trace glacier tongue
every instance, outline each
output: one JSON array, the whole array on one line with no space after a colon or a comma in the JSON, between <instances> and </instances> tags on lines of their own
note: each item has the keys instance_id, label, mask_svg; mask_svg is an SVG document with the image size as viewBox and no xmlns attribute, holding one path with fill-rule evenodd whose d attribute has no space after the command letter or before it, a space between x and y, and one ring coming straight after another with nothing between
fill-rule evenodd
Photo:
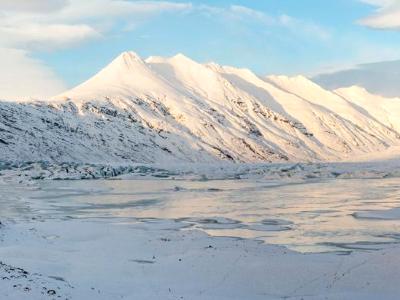
<instances>
[{"instance_id":1,"label":"glacier tongue","mask_svg":"<svg viewBox=\"0 0 400 300\"><path fill-rule=\"evenodd\" d=\"M2 161L48 161L55 162L106 163L205 162L229 161L236 162L327 161L342 160L375 153L400 144L400 99L388 99L370 94L359 88L342 89L334 91L327 91L304 77L273 76L263 79L249 70L220 66L214 63L203 65L179 54L171 58L153 57L144 60L133 52L124 52L92 78L75 88L47 101L13 102L0 101L0 152Z\"/></svg>"}]
</instances>

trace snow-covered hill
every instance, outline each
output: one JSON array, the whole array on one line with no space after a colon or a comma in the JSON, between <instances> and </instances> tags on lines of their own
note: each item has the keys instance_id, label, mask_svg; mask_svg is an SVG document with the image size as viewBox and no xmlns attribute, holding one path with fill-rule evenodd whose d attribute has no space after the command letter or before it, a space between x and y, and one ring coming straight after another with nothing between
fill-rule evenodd
<instances>
[{"instance_id":1,"label":"snow-covered hill","mask_svg":"<svg viewBox=\"0 0 400 300\"><path fill-rule=\"evenodd\" d=\"M200 64L180 54L171 58L153 57L144 60L132 52L125 52L95 76L79 86L48 101L0 102L0 146L1 160L20 161L39 161L97 163L210 162L223 161L248 162L292 161L327 161L347 159L381 151L400 144L400 99L388 99L373 95L358 87L327 91L304 77L289 78L282 76L260 77L248 70L209 64Z\"/></svg>"}]
</instances>

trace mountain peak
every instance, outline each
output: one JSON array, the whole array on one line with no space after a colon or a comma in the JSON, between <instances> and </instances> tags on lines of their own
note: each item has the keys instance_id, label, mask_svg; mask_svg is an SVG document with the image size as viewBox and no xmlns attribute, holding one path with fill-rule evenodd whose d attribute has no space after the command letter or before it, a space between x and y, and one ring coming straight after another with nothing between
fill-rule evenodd
<instances>
[{"instance_id":1,"label":"mountain peak","mask_svg":"<svg viewBox=\"0 0 400 300\"><path fill-rule=\"evenodd\" d=\"M142 64L144 62L143 61L140 56L136 53L132 51L127 51L122 53L110 64L113 65L117 65L127 67L129 68L133 66L138 64L138 63Z\"/></svg>"},{"instance_id":2,"label":"mountain peak","mask_svg":"<svg viewBox=\"0 0 400 300\"><path fill-rule=\"evenodd\" d=\"M129 60L142 61L141 57L135 52L131 51L124 51L126 52L122 52L119 57L120 57L125 60Z\"/></svg>"},{"instance_id":3,"label":"mountain peak","mask_svg":"<svg viewBox=\"0 0 400 300\"><path fill-rule=\"evenodd\" d=\"M160 56L149 56L149 57L145 59L145 62L150 64L153 63L165 63L166 59L164 57Z\"/></svg>"},{"instance_id":4,"label":"mountain peak","mask_svg":"<svg viewBox=\"0 0 400 300\"><path fill-rule=\"evenodd\" d=\"M92 98L97 98L101 99L106 97L141 95L150 91L159 90L163 88L163 84L159 79L137 53L130 51L122 53L98 73L88 80L75 88L56 97L56 99L67 96L69 98L81 99Z\"/></svg>"},{"instance_id":5,"label":"mountain peak","mask_svg":"<svg viewBox=\"0 0 400 300\"><path fill-rule=\"evenodd\" d=\"M224 66L223 68L225 71L226 72L239 75L244 78L254 78L258 76L254 73L254 72L247 68L240 68L228 66Z\"/></svg>"},{"instance_id":6,"label":"mountain peak","mask_svg":"<svg viewBox=\"0 0 400 300\"><path fill-rule=\"evenodd\" d=\"M269 82L279 86L285 89L290 88L288 89L295 87L301 88L309 91L314 90L323 90L321 87L311 80L305 76L301 75L293 76L275 75L271 75L266 77L266 80Z\"/></svg>"},{"instance_id":7,"label":"mountain peak","mask_svg":"<svg viewBox=\"0 0 400 300\"><path fill-rule=\"evenodd\" d=\"M303 83L309 83L312 81L306 77L302 75L291 76L281 75L270 75L266 77L266 78L272 81L281 81Z\"/></svg>"},{"instance_id":8,"label":"mountain peak","mask_svg":"<svg viewBox=\"0 0 400 300\"><path fill-rule=\"evenodd\" d=\"M176 62L185 63L189 63L194 64L192 63L198 64L197 62L188 57L181 53L179 53L169 59Z\"/></svg>"}]
</instances>

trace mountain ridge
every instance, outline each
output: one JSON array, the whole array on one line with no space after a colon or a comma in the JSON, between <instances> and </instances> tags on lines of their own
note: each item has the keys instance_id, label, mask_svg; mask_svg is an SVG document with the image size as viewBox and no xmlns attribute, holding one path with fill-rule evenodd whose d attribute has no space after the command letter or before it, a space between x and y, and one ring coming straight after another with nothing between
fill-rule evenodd
<instances>
[{"instance_id":1,"label":"mountain ridge","mask_svg":"<svg viewBox=\"0 0 400 300\"><path fill-rule=\"evenodd\" d=\"M331 161L344 160L354 156L375 153L400 144L400 102L370 94L362 89L350 88L332 91L326 90L305 77L270 76L264 79L247 69L223 66L213 63L201 64L181 54L170 58L154 57L143 59L134 52L130 51L121 54L97 74L80 85L49 100L23 103L0 102L0 151L3 155L3 160L46 160L58 162L73 161L86 163L177 162L202 162L229 161L236 162Z\"/></svg>"}]
</instances>

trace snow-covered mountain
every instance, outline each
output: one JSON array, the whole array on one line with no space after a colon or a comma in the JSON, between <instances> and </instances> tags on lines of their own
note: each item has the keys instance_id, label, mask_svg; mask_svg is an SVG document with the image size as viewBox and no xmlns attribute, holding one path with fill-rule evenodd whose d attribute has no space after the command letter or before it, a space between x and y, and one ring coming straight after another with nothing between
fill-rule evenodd
<instances>
[{"instance_id":1,"label":"snow-covered mountain","mask_svg":"<svg viewBox=\"0 0 400 300\"><path fill-rule=\"evenodd\" d=\"M0 102L0 146L1 160L35 161L40 160L63 162L69 161L89 163L166 162L213 162L222 160L240 162L301 161L316 161L339 160L384 150L389 147L400 144L400 99L388 99L373 95L358 87L328 91L304 77L271 76L263 79L249 70L220 66L216 64L200 64L180 54L171 58L153 57L144 60L132 52L124 52L95 76L79 86L47 101L11 102Z\"/></svg>"},{"instance_id":2,"label":"snow-covered mountain","mask_svg":"<svg viewBox=\"0 0 400 300\"><path fill-rule=\"evenodd\" d=\"M381 95L387 97L395 97L400 95L400 60L396 60L394 61L387 61L357 65L351 68L328 73L320 74L312 78L313 81L328 89L334 89L356 85L361 86L365 88L372 93Z\"/></svg>"}]
</instances>

